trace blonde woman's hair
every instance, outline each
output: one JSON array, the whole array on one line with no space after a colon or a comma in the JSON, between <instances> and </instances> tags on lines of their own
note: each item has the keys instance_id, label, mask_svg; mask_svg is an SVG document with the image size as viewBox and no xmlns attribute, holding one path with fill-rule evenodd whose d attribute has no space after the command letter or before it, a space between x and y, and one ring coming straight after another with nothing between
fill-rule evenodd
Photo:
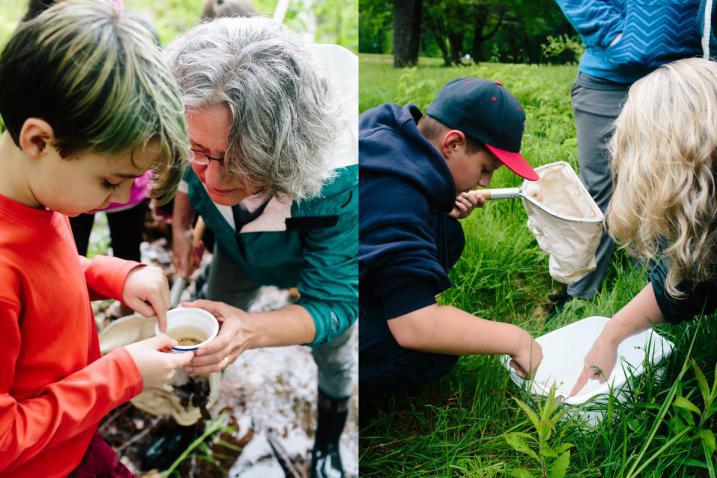
<instances>
[{"instance_id":1,"label":"blonde woman's hair","mask_svg":"<svg viewBox=\"0 0 717 478\"><path fill-rule=\"evenodd\" d=\"M669 270L665 284L667 292L674 297L683 296L685 283L692 286L713 279L717 274L717 195L715 189L715 160L717 148L717 63L694 58L666 64L633 85L621 113L616 121L611 146L614 192L607 211L609 231L631 254L651 260L666 259Z\"/></svg>"},{"instance_id":2,"label":"blonde woman's hair","mask_svg":"<svg viewBox=\"0 0 717 478\"><path fill-rule=\"evenodd\" d=\"M0 58L0 112L9 133L17 145L19 133L26 119L32 117L42 118L52 126L56 140L55 144L62 157L70 159L77 153L87 150L107 154L146 148L149 142L159 143L159 156L153 165L154 181L152 196L163 202L171 198L184 171L188 149L188 139L181 94L159 47L143 19L114 5L110 0L66 0L51 7L32 20L21 23L6 45Z\"/></svg>"}]
</instances>

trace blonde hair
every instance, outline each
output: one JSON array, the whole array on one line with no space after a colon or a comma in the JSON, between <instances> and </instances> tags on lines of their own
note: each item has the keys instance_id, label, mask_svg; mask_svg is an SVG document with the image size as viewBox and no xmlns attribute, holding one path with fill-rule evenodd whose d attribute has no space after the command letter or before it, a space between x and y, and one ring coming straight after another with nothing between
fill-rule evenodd
<instances>
[{"instance_id":1,"label":"blonde hair","mask_svg":"<svg viewBox=\"0 0 717 478\"><path fill-rule=\"evenodd\" d=\"M680 297L685 291L677 288L685 282L694 285L714 278L717 271L717 196L715 190L715 154L717 150L717 64L702 59L692 58L667 64L635 83L631 88L626 102L616 122L611 147L614 190L607 212L609 233L633 255L651 260L666 259L669 270L665 283L666 291L673 297Z\"/></svg>"},{"instance_id":2,"label":"blonde hair","mask_svg":"<svg viewBox=\"0 0 717 478\"><path fill-rule=\"evenodd\" d=\"M153 165L154 180L152 196L164 202L173 196L185 166L188 149L188 139L181 94L160 49L143 20L130 12L117 8L109 0L67 0L54 5L32 20L21 23L6 45L0 58L0 113L9 132L16 144L23 124L28 117L40 117L52 126L56 139L56 147L64 158L85 150L111 154L126 150L145 149L150 142L156 141L160 148L159 157Z\"/></svg>"}]
</instances>

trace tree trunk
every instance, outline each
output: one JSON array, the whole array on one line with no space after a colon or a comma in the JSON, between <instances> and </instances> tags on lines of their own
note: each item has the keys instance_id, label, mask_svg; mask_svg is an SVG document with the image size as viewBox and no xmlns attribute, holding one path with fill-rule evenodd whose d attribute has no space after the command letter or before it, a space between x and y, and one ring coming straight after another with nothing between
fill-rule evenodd
<instances>
[{"instance_id":1,"label":"tree trunk","mask_svg":"<svg viewBox=\"0 0 717 478\"><path fill-rule=\"evenodd\" d=\"M443 61L444 59L444 66L448 67L452 66L451 58L449 48L446 41L442 38L436 40L440 50L441 50Z\"/></svg>"},{"instance_id":2,"label":"tree trunk","mask_svg":"<svg viewBox=\"0 0 717 478\"><path fill-rule=\"evenodd\" d=\"M484 42L483 31L487 22L488 16L488 11L487 7L481 5L476 7L476 12L474 24L474 35L471 53L473 62L478 63L482 58L482 46Z\"/></svg>"},{"instance_id":3,"label":"tree trunk","mask_svg":"<svg viewBox=\"0 0 717 478\"><path fill-rule=\"evenodd\" d=\"M462 61L463 49L462 51L463 45L464 34L461 30L461 32L455 32L449 33L448 38L450 47L451 55L451 59L453 64L460 65Z\"/></svg>"},{"instance_id":4,"label":"tree trunk","mask_svg":"<svg viewBox=\"0 0 717 478\"><path fill-rule=\"evenodd\" d=\"M417 65L419 48L420 32L421 0L394 0L395 9L394 10L394 68L411 67Z\"/></svg>"},{"instance_id":5,"label":"tree trunk","mask_svg":"<svg viewBox=\"0 0 717 478\"><path fill-rule=\"evenodd\" d=\"M476 13L474 23L474 33L472 49L472 55L474 63L479 63L482 57L482 46L484 42L493 36L500 28L504 20L507 9L506 7L500 7L498 11L498 19L490 32L484 32L488 22L489 16L491 12L489 7L485 5L478 5L476 8Z\"/></svg>"}]
</instances>

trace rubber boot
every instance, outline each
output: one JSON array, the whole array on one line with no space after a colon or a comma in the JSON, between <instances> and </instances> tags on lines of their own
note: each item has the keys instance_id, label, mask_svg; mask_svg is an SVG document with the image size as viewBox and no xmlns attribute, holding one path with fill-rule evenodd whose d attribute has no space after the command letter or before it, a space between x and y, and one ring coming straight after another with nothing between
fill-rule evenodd
<instances>
[{"instance_id":1,"label":"rubber boot","mask_svg":"<svg viewBox=\"0 0 717 478\"><path fill-rule=\"evenodd\" d=\"M344 472L339 451L339 442L347 419L349 397L338 399L329 396L319 389L318 394L318 412L317 427L314 445L311 454L311 478L344 478Z\"/></svg>"}]
</instances>

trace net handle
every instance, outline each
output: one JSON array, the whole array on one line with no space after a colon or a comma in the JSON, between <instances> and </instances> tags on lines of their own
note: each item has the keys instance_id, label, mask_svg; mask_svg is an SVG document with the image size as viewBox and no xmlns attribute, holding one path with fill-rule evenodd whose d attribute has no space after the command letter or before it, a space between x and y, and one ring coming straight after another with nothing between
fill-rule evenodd
<instances>
[{"instance_id":1,"label":"net handle","mask_svg":"<svg viewBox=\"0 0 717 478\"><path fill-rule=\"evenodd\" d=\"M520 188L496 188L492 189L473 190L468 192L469 195L486 198L486 200L501 199L508 199L515 198L520 196Z\"/></svg>"}]
</instances>

